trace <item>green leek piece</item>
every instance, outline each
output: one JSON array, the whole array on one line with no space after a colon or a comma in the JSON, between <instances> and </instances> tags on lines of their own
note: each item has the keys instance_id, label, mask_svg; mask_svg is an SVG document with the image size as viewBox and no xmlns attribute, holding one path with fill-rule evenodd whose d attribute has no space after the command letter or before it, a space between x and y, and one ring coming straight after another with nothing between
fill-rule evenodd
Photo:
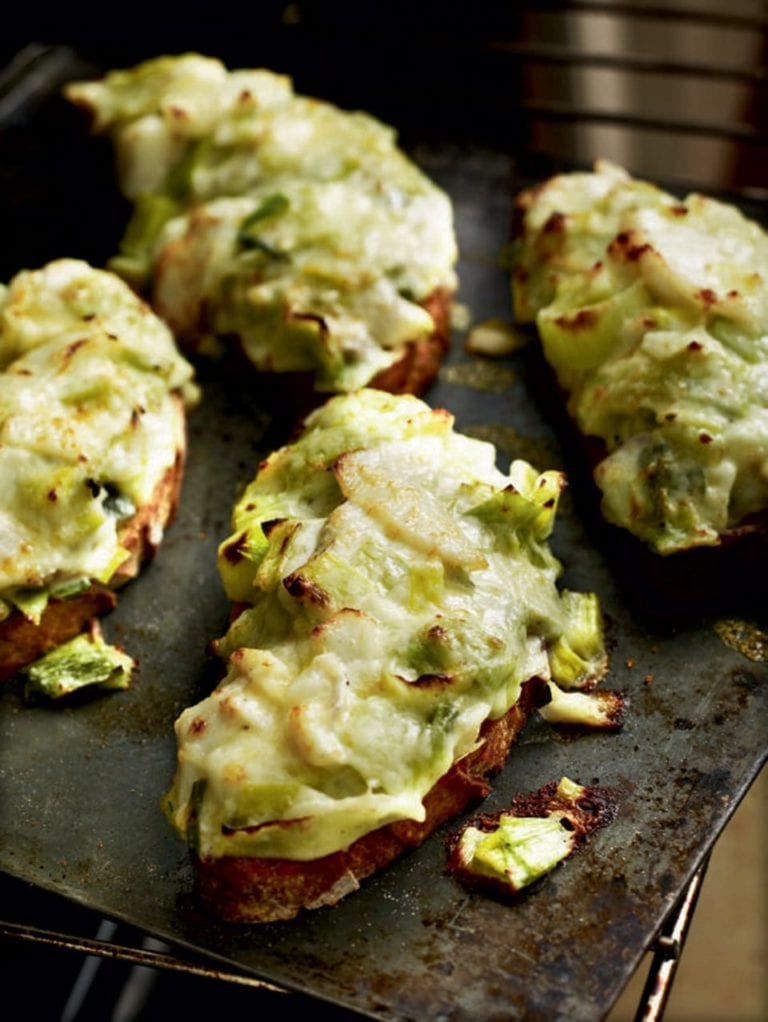
<instances>
[{"instance_id":1,"label":"green leek piece","mask_svg":"<svg viewBox=\"0 0 768 1022\"><path fill-rule=\"evenodd\" d=\"M136 662L122 650L105 642L100 632L84 633L63 644L25 668L27 679L25 690L26 695L42 695L52 699L59 699L88 686L94 686L110 690L123 690L129 687Z\"/></svg>"},{"instance_id":2,"label":"green leek piece","mask_svg":"<svg viewBox=\"0 0 768 1022\"><path fill-rule=\"evenodd\" d=\"M462 854L470 861L472 870L476 873L503 881L513 890L520 890L551 870L572 851L574 834L563 826L562 817L552 816L544 818L521 818L509 815L501 815L498 828L490 833L468 827L462 839Z\"/></svg>"},{"instance_id":3,"label":"green leek piece","mask_svg":"<svg viewBox=\"0 0 768 1022\"><path fill-rule=\"evenodd\" d=\"M512 812L499 814L496 827L468 825L461 835L455 854L461 873L467 878L482 878L502 885L511 894L529 885L550 871L572 853L578 842L588 835L595 826L607 821L598 814L592 818L587 817L579 802L588 789L564 776L543 805L544 816L517 815Z\"/></svg>"}]
</instances>

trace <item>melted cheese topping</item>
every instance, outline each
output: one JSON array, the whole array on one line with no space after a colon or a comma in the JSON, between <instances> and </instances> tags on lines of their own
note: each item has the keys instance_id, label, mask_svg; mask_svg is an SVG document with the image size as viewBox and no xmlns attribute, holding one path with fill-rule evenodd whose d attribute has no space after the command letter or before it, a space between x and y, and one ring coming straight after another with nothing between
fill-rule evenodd
<instances>
[{"instance_id":1,"label":"melted cheese topping","mask_svg":"<svg viewBox=\"0 0 768 1022\"><path fill-rule=\"evenodd\" d=\"M102 82L70 85L68 97L92 110L97 129L111 131L117 144L122 188L138 205L114 268L131 277L152 273L154 303L179 336L203 347L220 337L237 336L257 368L274 371L305 370L315 372L318 389L346 391L358 388L399 357L403 345L434 332L434 321L420 304L437 289L454 290L456 250L450 202L398 149L393 131L365 113L342 111L330 104L294 94L289 79L262 70L228 72L216 61L192 55L151 61L131 71L114 72Z\"/></svg>"},{"instance_id":2,"label":"melted cheese topping","mask_svg":"<svg viewBox=\"0 0 768 1022\"><path fill-rule=\"evenodd\" d=\"M79 580L108 581L126 556L118 537L120 523L148 501L183 444L183 425L171 393L185 388L190 397L191 367L178 355L170 332L121 280L77 260L61 259L36 271L19 273L0 293L0 597L12 603L29 589L49 589Z\"/></svg>"},{"instance_id":3,"label":"melted cheese topping","mask_svg":"<svg viewBox=\"0 0 768 1022\"><path fill-rule=\"evenodd\" d=\"M228 675L210 697L183 712L177 723L178 771L166 807L176 827L203 856L240 855L312 859L345 847L361 835L397 819L424 820L423 797L454 761L476 748L482 722L502 716L517 701L522 683L535 675L577 686L593 682L606 669L599 619L592 596L558 593L555 582L561 568L546 545L563 479L556 471L539 475L525 462L514 462L507 476L495 467L493 446L452 432L452 417L413 399L364 390L332 401L310 417L304 437L269 457L234 509L234 533L220 547L220 569L230 598L249 604L216 647L228 663ZM564 672L558 666L564 647L573 656Z\"/></svg>"},{"instance_id":4,"label":"melted cheese topping","mask_svg":"<svg viewBox=\"0 0 768 1022\"><path fill-rule=\"evenodd\" d=\"M513 279L516 313L521 320L536 320L545 355L569 395L569 409L583 433L600 437L610 453L595 470L607 519L630 530L663 555L694 546L718 544L721 534L751 514L768 508L768 235L734 208L696 194L681 201L606 164L599 164L594 174L562 175L521 197L524 216Z\"/></svg>"}]
</instances>

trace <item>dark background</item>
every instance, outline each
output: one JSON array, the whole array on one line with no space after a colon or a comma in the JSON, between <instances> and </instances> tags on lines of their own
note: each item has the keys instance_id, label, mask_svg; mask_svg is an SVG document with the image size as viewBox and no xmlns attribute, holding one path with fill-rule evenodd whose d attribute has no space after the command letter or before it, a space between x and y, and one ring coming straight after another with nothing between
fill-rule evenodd
<instances>
[{"instance_id":1,"label":"dark background","mask_svg":"<svg viewBox=\"0 0 768 1022\"><path fill-rule=\"evenodd\" d=\"M366 109L408 131L418 128L419 134L454 133L458 123L475 136L497 137L509 128L494 113L515 90L505 62L488 55L489 39L518 37L527 5L501 4L370 2L279 3L268 1L247 6L229 4L153 5L145 3L104 7L98 15L64 4L42 15L18 14L0 42L0 57L5 62L29 40L49 44L71 43L83 56L105 67L128 66L141 59L165 53L198 52L218 56L231 66L264 67L292 74L298 91L322 96L344 106Z\"/></svg>"}]
</instances>

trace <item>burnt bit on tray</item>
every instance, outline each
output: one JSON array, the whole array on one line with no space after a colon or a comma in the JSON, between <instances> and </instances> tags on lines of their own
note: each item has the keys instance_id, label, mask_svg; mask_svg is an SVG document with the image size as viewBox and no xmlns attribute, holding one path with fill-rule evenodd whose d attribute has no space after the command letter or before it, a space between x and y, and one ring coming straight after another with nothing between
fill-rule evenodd
<instances>
[{"instance_id":1,"label":"burnt bit on tray","mask_svg":"<svg viewBox=\"0 0 768 1022\"><path fill-rule=\"evenodd\" d=\"M596 830L610 823L617 816L617 797L607 789L580 785L564 777L560 782L551 782L531 793L513 798L509 808L493 814L478 814L448 838L448 869L465 887L509 899L519 894L521 889L537 881L585 843Z\"/></svg>"}]
</instances>

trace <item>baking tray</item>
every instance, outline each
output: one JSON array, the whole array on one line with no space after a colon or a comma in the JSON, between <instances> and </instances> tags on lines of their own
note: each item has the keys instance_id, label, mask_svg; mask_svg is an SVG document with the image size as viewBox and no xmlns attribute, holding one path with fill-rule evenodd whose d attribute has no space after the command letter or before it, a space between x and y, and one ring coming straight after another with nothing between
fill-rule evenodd
<instances>
[{"instance_id":1,"label":"baking tray","mask_svg":"<svg viewBox=\"0 0 768 1022\"><path fill-rule=\"evenodd\" d=\"M253 390L237 391L210 365L200 370L204 399L189 422L189 460L179 513L154 563L125 591L105 630L140 660L132 689L56 707L24 705L20 685L10 682L0 694L0 867L9 874L196 954L370 1018L597 1020L608 1011L765 759L768 624L764 607L657 625L638 614L627 597L628 578L566 498L552 544L565 566L564 585L598 592L606 614L613 669L606 685L624 692L631 702L626 724L619 734L563 734L532 719L483 808L498 811L514 796L564 775L612 789L619 804L618 818L583 850L511 905L465 891L445 871L445 842L451 823L338 905L290 922L253 927L227 926L202 913L195 904L188 858L158 808L174 769L173 721L182 708L209 691L215 672L205 644L224 630L228 609L215 569L216 544L227 532L231 504L266 452L287 434L289 424L269 418ZM60 80L82 73L76 56L63 50L22 104L11 105L0 146L4 176L3 216L19 226L34 212L36 228L19 239L17 268L66 253L100 261L115 248L112 226L124 214L101 167L72 157L72 146L86 143L59 127L61 111L54 96ZM524 182L514 157L491 149L446 142L417 147L413 155L453 198L461 254L459 297L477 320L510 316L508 286L497 257L506 239L513 193ZM530 386L530 351L496 362L471 358L456 333L451 354L427 400L454 412L459 429L496 442L502 463L521 455L541 468L562 466L563 455L546 410Z\"/></svg>"}]
</instances>

